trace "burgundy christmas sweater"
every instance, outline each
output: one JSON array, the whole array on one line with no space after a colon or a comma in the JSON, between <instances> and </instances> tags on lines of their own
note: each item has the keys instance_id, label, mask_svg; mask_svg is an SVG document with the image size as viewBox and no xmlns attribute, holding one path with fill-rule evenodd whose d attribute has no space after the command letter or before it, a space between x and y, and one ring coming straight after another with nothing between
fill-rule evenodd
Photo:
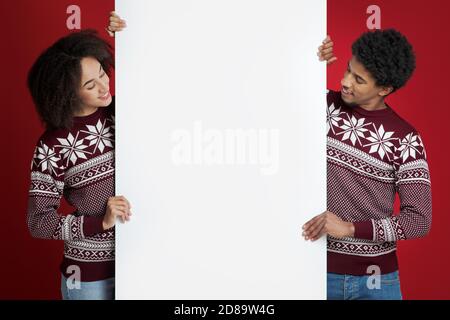
<instances>
[{"instance_id":1,"label":"burgundy christmas sweater","mask_svg":"<svg viewBox=\"0 0 450 320\"><path fill-rule=\"evenodd\" d=\"M421 137L417 131L390 108L373 111L368 111L358 106L349 106L344 103L339 92L329 91L327 97L327 209L346 221L353 222L355 226L355 234L353 238L336 238L329 236L327 240L328 272L356 275L368 275L368 266L379 266L382 275L398 270L396 251L396 241L424 237L431 228L432 209L430 176L425 149ZM394 216L393 209L396 192L400 200L400 212Z\"/></svg>"},{"instance_id":2,"label":"burgundy christmas sweater","mask_svg":"<svg viewBox=\"0 0 450 320\"><path fill-rule=\"evenodd\" d=\"M114 195L115 190L114 181L115 172L114 155L114 99L110 106L98 109L95 113L84 117L75 117L71 130L48 130L38 139L31 165L31 183L29 191L27 221L31 235L36 238L64 240L64 256L59 269L67 278L79 267L82 281L95 281L114 277L115 233L114 228L103 231L102 223L108 198ZM76 209L74 213L67 215L60 215L58 210L62 196Z\"/></svg>"}]
</instances>

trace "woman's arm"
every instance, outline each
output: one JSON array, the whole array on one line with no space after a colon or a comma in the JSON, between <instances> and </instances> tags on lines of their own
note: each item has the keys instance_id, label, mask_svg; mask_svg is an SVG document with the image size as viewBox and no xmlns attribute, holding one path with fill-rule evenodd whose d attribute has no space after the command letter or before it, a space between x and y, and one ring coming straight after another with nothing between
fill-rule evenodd
<instances>
[{"instance_id":1,"label":"woman's arm","mask_svg":"<svg viewBox=\"0 0 450 320\"><path fill-rule=\"evenodd\" d=\"M51 146L40 140L36 147L31 166L31 182L28 197L27 223L31 235L36 238L60 240L81 240L87 237L104 231L111 228L115 225L116 219L119 218L124 222L129 221L131 214L129 201L123 196L110 197L107 202L106 211L103 216L84 216L72 214L66 215L59 214L58 211L64 192L64 180L65 170L63 162L61 158Z\"/></svg>"},{"instance_id":2,"label":"woman's arm","mask_svg":"<svg viewBox=\"0 0 450 320\"><path fill-rule=\"evenodd\" d=\"M111 13L110 11L109 23L108 28L107 26L106 30L111 37L113 37L115 36L115 32L120 31L122 31L127 25L126 26L126 21L120 18L116 13L117 12L112 11Z\"/></svg>"},{"instance_id":3,"label":"woman's arm","mask_svg":"<svg viewBox=\"0 0 450 320\"><path fill-rule=\"evenodd\" d=\"M60 215L58 211L64 191L64 180L65 170L62 159L49 144L40 139L35 149L31 167L31 182L28 197L27 222L30 233L34 238L61 240L79 240L91 235L98 233L103 232L103 217L99 217L67 215Z\"/></svg>"}]
</instances>

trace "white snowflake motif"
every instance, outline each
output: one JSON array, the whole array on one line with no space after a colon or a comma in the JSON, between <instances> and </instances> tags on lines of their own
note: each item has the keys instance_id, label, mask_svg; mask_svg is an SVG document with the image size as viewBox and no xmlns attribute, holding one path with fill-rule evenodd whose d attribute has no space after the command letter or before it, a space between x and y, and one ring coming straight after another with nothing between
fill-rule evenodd
<instances>
[{"instance_id":1,"label":"white snowflake motif","mask_svg":"<svg viewBox=\"0 0 450 320\"><path fill-rule=\"evenodd\" d=\"M84 149L88 148L88 146L83 144L84 138L78 140L79 133L78 131L75 138L70 132L66 139L62 138L57 139L60 143L60 145L55 145L55 147L61 148L60 152L63 156L63 158L67 160L66 167L69 163L70 160L74 166L79 158L83 159L87 159L86 154L92 154L88 151Z\"/></svg>"},{"instance_id":2,"label":"white snowflake motif","mask_svg":"<svg viewBox=\"0 0 450 320\"><path fill-rule=\"evenodd\" d=\"M42 172L48 171L49 173L58 176L56 169L59 169L58 162L61 158L55 153L54 149L49 148L48 146L41 141L40 146L36 147L34 156L33 161L36 165L41 167ZM37 159L37 161L34 160Z\"/></svg>"},{"instance_id":3,"label":"white snowflake motif","mask_svg":"<svg viewBox=\"0 0 450 320\"><path fill-rule=\"evenodd\" d=\"M404 162L410 157L411 157L416 160L416 153L422 154L421 153L418 147L422 147L422 145L419 136L412 133L409 133L401 142L398 151L401 151L400 156L401 157L403 162Z\"/></svg>"},{"instance_id":4,"label":"white snowflake motif","mask_svg":"<svg viewBox=\"0 0 450 320\"><path fill-rule=\"evenodd\" d=\"M365 132L370 131L364 127L371 125L369 124L364 124L365 118L356 119L352 114L352 117L347 120L343 119L343 124L339 127L344 130L340 132L336 135L343 135L342 141L348 140L349 138L353 145L354 146L357 140L362 146L360 138L365 138Z\"/></svg>"},{"instance_id":5,"label":"white snowflake motif","mask_svg":"<svg viewBox=\"0 0 450 320\"><path fill-rule=\"evenodd\" d=\"M96 152L97 148L103 153L105 146L113 147L113 134L111 131L111 126L109 127L106 126L106 120L104 121L99 120L95 126L89 125L85 125L89 131L80 131L86 133L90 134L84 139L90 140L89 146L95 145L93 152Z\"/></svg>"},{"instance_id":6,"label":"white snowflake motif","mask_svg":"<svg viewBox=\"0 0 450 320\"><path fill-rule=\"evenodd\" d=\"M336 108L333 102L327 109L327 133L328 135L330 128L332 131L334 135L335 133L333 126L334 127L339 127L338 122L343 119L340 116L339 118L340 112L341 114L340 108Z\"/></svg>"},{"instance_id":7,"label":"white snowflake motif","mask_svg":"<svg viewBox=\"0 0 450 320\"><path fill-rule=\"evenodd\" d=\"M378 154L383 161L385 154L389 160L391 160L390 155L393 154L392 147L393 149L394 145L391 141L399 139L391 137L395 132L385 132L383 125L381 125L377 130L374 124L375 132L370 131L370 136L365 139L369 140L372 143L365 144L364 147L370 146L369 154L370 153L378 152Z\"/></svg>"}]
</instances>

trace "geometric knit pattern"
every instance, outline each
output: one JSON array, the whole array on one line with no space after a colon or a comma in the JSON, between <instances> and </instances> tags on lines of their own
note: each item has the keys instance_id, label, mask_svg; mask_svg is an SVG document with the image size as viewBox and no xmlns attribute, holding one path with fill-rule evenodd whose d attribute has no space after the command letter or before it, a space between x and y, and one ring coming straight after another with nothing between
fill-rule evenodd
<instances>
[{"instance_id":1,"label":"geometric knit pattern","mask_svg":"<svg viewBox=\"0 0 450 320\"><path fill-rule=\"evenodd\" d=\"M343 102L340 92L328 91L327 100L327 209L344 220L355 223L355 237L338 239L328 236L327 246L328 252L335 253L327 259L336 259L340 261L329 261L332 271L345 274L359 273L362 271L348 270L348 261L355 255L359 264L363 258L378 264L392 265L392 262L382 260L388 256L390 260L396 248L396 241L422 237L429 232L431 225L431 183L425 148L420 134L389 107L381 110L368 111L358 106L349 106ZM394 216L393 207L397 192L401 201L399 214Z\"/></svg>"},{"instance_id":2,"label":"geometric knit pattern","mask_svg":"<svg viewBox=\"0 0 450 320\"><path fill-rule=\"evenodd\" d=\"M110 106L100 108L94 113L85 117L75 117L73 127L69 130L62 129L51 131L46 131L39 139L36 146L31 164L31 181L29 191L27 220L29 229L33 237L47 239L64 240L64 256L62 265L80 265L83 279L91 281L112 276L111 274L102 274L103 270L111 270L102 265L106 263L110 266L114 261L115 229L103 230L102 223L108 199L114 195L115 158L114 147L114 100ZM72 214L64 215L58 213L62 196L76 209Z\"/></svg>"},{"instance_id":3,"label":"geometric knit pattern","mask_svg":"<svg viewBox=\"0 0 450 320\"><path fill-rule=\"evenodd\" d=\"M333 239L328 241L328 250L331 251L337 252L341 254L362 256L363 257L369 257L378 256L392 252L396 250L396 246L395 242L386 242L374 243L370 240L350 238L344 238L340 239L329 237Z\"/></svg>"}]
</instances>

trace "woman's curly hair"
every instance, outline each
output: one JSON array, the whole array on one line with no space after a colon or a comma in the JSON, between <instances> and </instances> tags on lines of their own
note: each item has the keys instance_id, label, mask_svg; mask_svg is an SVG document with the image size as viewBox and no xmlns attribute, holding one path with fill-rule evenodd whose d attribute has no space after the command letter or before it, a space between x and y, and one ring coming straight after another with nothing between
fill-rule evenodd
<instances>
[{"instance_id":1,"label":"woman's curly hair","mask_svg":"<svg viewBox=\"0 0 450 320\"><path fill-rule=\"evenodd\" d=\"M416 65L415 55L412 47L404 35L394 29L370 31L363 34L352 44L352 53L357 59L371 74L374 78L378 86L393 86L393 92L404 86L412 75Z\"/></svg>"},{"instance_id":2,"label":"woman's curly hair","mask_svg":"<svg viewBox=\"0 0 450 320\"><path fill-rule=\"evenodd\" d=\"M79 95L82 69L81 68L81 60L86 57L92 57L98 60L107 74L110 75L112 68L114 68L114 62L112 46L104 40L98 36L97 31L89 29L72 33L60 39L50 47L43 52L35 62L28 73L28 87L41 120L45 124L46 128L51 130L63 128L68 129L73 125L73 115L80 111L81 103Z\"/></svg>"}]
</instances>

